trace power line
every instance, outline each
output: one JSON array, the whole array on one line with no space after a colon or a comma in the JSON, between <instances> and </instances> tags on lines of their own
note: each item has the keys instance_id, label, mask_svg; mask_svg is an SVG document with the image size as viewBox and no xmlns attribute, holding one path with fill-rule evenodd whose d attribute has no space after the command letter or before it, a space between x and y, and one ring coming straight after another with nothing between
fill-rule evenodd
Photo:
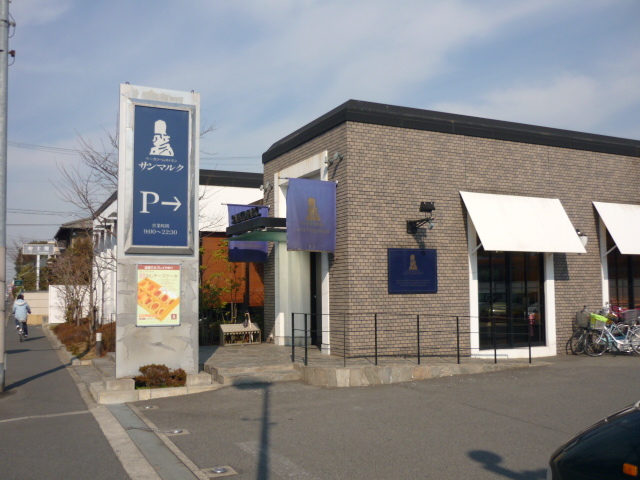
<instances>
[{"instance_id":1,"label":"power line","mask_svg":"<svg viewBox=\"0 0 640 480\"><path fill-rule=\"evenodd\" d=\"M43 210L25 209L7 209L7 213L28 214L54 215L61 216L79 216L78 212L60 212Z\"/></svg>"},{"instance_id":2,"label":"power line","mask_svg":"<svg viewBox=\"0 0 640 480\"><path fill-rule=\"evenodd\" d=\"M68 155L79 155L79 152L77 150L65 148L32 144L8 141L7 144L10 146L17 148L33 150L44 151L51 153L56 153Z\"/></svg>"},{"instance_id":3,"label":"power line","mask_svg":"<svg viewBox=\"0 0 640 480\"><path fill-rule=\"evenodd\" d=\"M81 152L75 149L40 145L27 143L8 141L8 145L15 148L43 151L50 153L55 153L67 155L74 155L78 156L82 154ZM201 160L226 161L230 161L242 159L261 159L261 155L246 155L244 156L235 156L221 157L211 156L201 157ZM111 152L96 152L102 155L108 155L115 154L115 150Z\"/></svg>"}]
</instances>

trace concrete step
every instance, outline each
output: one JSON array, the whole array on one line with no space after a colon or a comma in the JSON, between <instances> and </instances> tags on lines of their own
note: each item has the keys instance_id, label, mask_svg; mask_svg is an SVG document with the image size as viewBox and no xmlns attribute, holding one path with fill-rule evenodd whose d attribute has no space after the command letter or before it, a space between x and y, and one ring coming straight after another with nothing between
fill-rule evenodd
<instances>
[{"instance_id":1,"label":"concrete step","mask_svg":"<svg viewBox=\"0 0 640 480\"><path fill-rule=\"evenodd\" d=\"M101 357L97 358L93 358L91 362L94 368L95 368L105 377L111 378L115 378L116 374L116 370L115 363L110 357Z\"/></svg>"},{"instance_id":2,"label":"concrete step","mask_svg":"<svg viewBox=\"0 0 640 480\"><path fill-rule=\"evenodd\" d=\"M95 401L99 404L112 404L119 403L134 402L139 400L139 395L138 390L130 389L132 390L109 390L104 382L97 382L89 384L89 390Z\"/></svg>"},{"instance_id":3,"label":"concrete step","mask_svg":"<svg viewBox=\"0 0 640 480\"><path fill-rule=\"evenodd\" d=\"M302 379L302 375L300 371L293 369L286 369L284 370L265 370L249 372L229 372L225 370L218 371L215 378L216 382L226 386L233 385L238 385L262 383L269 383L285 381L297 381Z\"/></svg>"},{"instance_id":4,"label":"concrete step","mask_svg":"<svg viewBox=\"0 0 640 480\"><path fill-rule=\"evenodd\" d=\"M294 370L295 368L294 363L285 364L259 365L231 366L217 366L205 365L204 370L208 372L219 371L223 371L229 374L244 373L252 373L274 371L279 371Z\"/></svg>"},{"instance_id":5,"label":"concrete step","mask_svg":"<svg viewBox=\"0 0 640 480\"><path fill-rule=\"evenodd\" d=\"M155 388L151 389L134 389L133 379L128 379L110 380L106 378L98 382L94 382L89 385L89 390L95 401L100 404L110 404L123 403L162 398L198 393L214 390L222 387L223 385L211 381L209 374L199 374L188 377L187 385L183 387Z\"/></svg>"}]
</instances>

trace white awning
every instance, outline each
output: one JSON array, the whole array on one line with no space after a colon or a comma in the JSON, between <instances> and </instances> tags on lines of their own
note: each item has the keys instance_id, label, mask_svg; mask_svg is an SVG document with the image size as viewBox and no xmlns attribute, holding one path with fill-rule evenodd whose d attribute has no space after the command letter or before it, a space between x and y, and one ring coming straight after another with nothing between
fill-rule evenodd
<instances>
[{"instance_id":1,"label":"white awning","mask_svg":"<svg viewBox=\"0 0 640 480\"><path fill-rule=\"evenodd\" d=\"M484 249L490 251L513 251L567 253L585 253L586 251L580 240L559 199L514 196L465 192L460 192Z\"/></svg>"},{"instance_id":2,"label":"white awning","mask_svg":"<svg viewBox=\"0 0 640 480\"><path fill-rule=\"evenodd\" d=\"M630 255L640 255L640 205L593 202L601 218L619 250L621 254Z\"/></svg>"}]
</instances>

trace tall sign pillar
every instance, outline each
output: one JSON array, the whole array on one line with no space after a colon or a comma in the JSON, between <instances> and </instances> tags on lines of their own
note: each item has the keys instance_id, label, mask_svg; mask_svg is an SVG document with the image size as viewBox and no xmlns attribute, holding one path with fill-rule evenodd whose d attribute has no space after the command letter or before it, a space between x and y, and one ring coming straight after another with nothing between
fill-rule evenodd
<instances>
[{"instance_id":1,"label":"tall sign pillar","mask_svg":"<svg viewBox=\"0 0 640 480\"><path fill-rule=\"evenodd\" d=\"M199 141L199 94L128 85L120 85L119 162L117 242L116 378L139 376L139 367L150 364L163 364L173 369L182 368L188 373L198 373L198 291L199 266L198 217Z\"/></svg>"}]
</instances>

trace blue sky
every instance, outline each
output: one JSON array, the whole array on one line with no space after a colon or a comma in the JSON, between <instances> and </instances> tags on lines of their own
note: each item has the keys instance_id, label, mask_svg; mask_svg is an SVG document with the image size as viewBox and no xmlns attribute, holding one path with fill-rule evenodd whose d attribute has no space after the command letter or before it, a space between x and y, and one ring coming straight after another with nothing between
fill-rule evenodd
<instances>
[{"instance_id":1,"label":"blue sky","mask_svg":"<svg viewBox=\"0 0 640 480\"><path fill-rule=\"evenodd\" d=\"M78 165L78 134L97 145L105 138L104 130L114 132L117 120L119 84L124 83L177 90L195 90L201 94L201 120L217 128L202 141L201 168L261 172L261 155L274 142L349 99L371 101L630 138L640 140L640 2L636 0L260 0L176 0L90 2L85 0L13 0L9 9L17 25L9 41L17 56L9 69L8 246L16 242L51 239L60 224L84 215L61 201L55 185L60 183L59 165Z\"/></svg>"}]
</instances>

